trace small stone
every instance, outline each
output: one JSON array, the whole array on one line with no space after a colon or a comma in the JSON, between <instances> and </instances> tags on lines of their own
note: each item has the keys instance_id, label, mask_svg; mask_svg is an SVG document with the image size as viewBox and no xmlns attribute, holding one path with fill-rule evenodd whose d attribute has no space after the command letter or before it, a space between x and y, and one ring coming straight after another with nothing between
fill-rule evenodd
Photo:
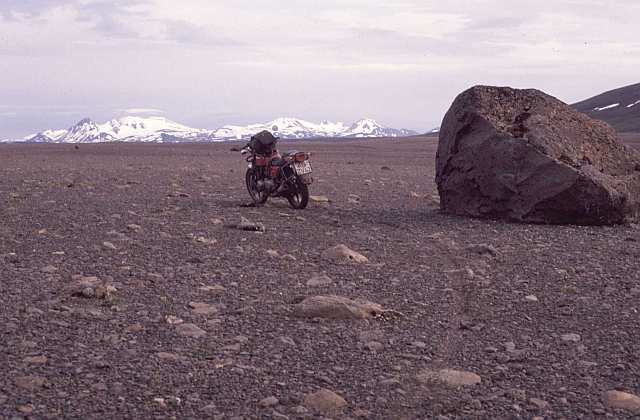
<instances>
[{"instance_id":1,"label":"small stone","mask_svg":"<svg viewBox=\"0 0 640 420\"><path fill-rule=\"evenodd\" d=\"M219 420L224 419L224 415L220 415L218 414L214 415L213 414L218 412L218 407L214 404L209 404L203 407L199 410L210 414L214 416L210 418L215 420Z\"/></svg>"},{"instance_id":2,"label":"small stone","mask_svg":"<svg viewBox=\"0 0 640 420\"><path fill-rule=\"evenodd\" d=\"M185 323L176 325L176 331L179 335L192 338L200 338L206 335L206 331L203 330L194 324L190 323Z\"/></svg>"},{"instance_id":3,"label":"small stone","mask_svg":"<svg viewBox=\"0 0 640 420\"><path fill-rule=\"evenodd\" d=\"M427 344L421 341L414 341L411 345L420 349L425 349L427 346Z\"/></svg>"},{"instance_id":4,"label":"small stone","mask_svg":"<svg viewBox=\"0 0 640 420\"><path fill-rule=\"evenodd\" d=\"M578 362L578 366L588 369L588 368L592 368L598 366L598 364L597 362L593 362L581 360L581 361Z\"/></svg>"},{"instance_id":5,"label":"small stone","mask_svg":"<svg viewBox=\"0 0 640 420\"><path fill-rule=\"evenodd\" d=\"M44 313L44 311L43 311L38 308L31 306L30 306L26 308L26 312L31 315L43 315Z\"/></svg>"},{"instance_id":6,"label":"small stone","mask_svg":"<svg viewBox=\"0 0 640 420\"><path fill-rule=\"evenodd\" d=\"M175 325L183 323L184 321L176 316L172 315L169 315L165 317L165 321L170 325Z\"/></svg>"},{"instance_id":7,"label":"small stone","mask_svg":"<svg viewBox=\"0 0 640 420\"><path fill-rule=\"evenodd\" d=\"M384 345L382 343L375 341L371 341L364 344L365 348L373 352L378 352L384 349Z\"/></svg>"},{"instance_id":8,"label":"small stone","mask_svg":"<svg viewBox=\"0 0 640 420\"><path fill-rule=\"evenodd\" d=\"M343 297L342 296L315 296L306 298L301 302L295 305L293 312L294 316L305 318L349 319L364 319L373 317L384 312L381 305L363 300L353 300Z\"/></svg>"},{"instance_id":9,"label":"small stone","mask_svg":"<svg viewBox=\"0 0 640 420\"><path fill-rule=\"evenodd\" d=\"M55 267L51 265L50 265L43 267L41 270L43 273L52 274L58 271L59 270Z\"/></svg>"},{"instance_id":10,"label":"small stone","mask_svg":"<svg viewBox=\"0 0 640 420\"><path fill-rule=\"evenodd\" d=\"M270 396L261 400L259 403L260 407L266 408L275 406L279 404L279 400L274 396Z\"/></svg>"},{"instance_id":11,"label":"small stone","mask_svg":"<svg viewBox=\"0 0 640 420\"><path fill-rule=\"evenodd\" d=\"M546 410L550 408L550 404L546 401L538 398L530 398L529 401L532 405L536 407L540 410Z\"/></svg>"},{"instance_id":12,"label":"small stone","mask_svg":"<svg viewBox=\"0 0 640 420\"><path fill-rule=\"evenodd\" d=\"M354 417L359 418L368 418L371 416L371 412L366 410L361 409L357 409L353 411L353 413Z\"/></svg>"},{"instance_id":13,"label":"small stone","mask_svg":"<svg viewBox=\"0 0 640 420\"><path fill-rule=\"evenodd\" d=\"M581 340L581 336L577 334L573 333L567 333L569 334L565 334L561 335L561 339L564 341L569 342L578 342Z\"/></svg>"},{"instance_id":14,"label":"small stone","mask_svg":"<svg viewBox=\"0 0 640 420\"><path fill-rule=\"evenodd\" d=\"M321 256L323 259L332 261L339 264L350 263L365 263L369 261L368 258L361 254L348 248L345 244L340 244L323 252Z\"/></svg>"},{"instance_id":15,"label":"small stone","mask_svg":"<svg viewBox=\"0 0 640 420\"><path fill-rule=\"evenodd\" d=\"M29 415L33 413L34 409L35 408L31 405L21 405L17 407L18 411L24 414L25 414Z\"/></svg>"},{"instance_id":16,"label":"small stone","mask_svg":"<svg viewBox=\"0 0 640 420\"><path fill-rule=\"evenodd\" d=\"M282 343L295 347L296 345L295 341L292 338L288 337L282 336L278 338Z\"/></svg>"},{"instance_id":17,"label":"small stone","mask_svg":"<svg viewBox=\"0 0 640 420\"><path fill-rule=\"evenodd\" d=\"M440 381L452 387L459 387L475 385L481 383L481 376L471 372L448 369L444 369L437 371L424 371L416 377L421 382Z\"/></svg>"},{"instance_id":18,"label":"small stone","mask_svg":"<svg viewBox=\"0 0 640 420\"><path fill-rule=\"evenodd\" d=\"M226 288L221 285L217 284L213 285L204 286L200 287L199 290L216 294L226 291Z\"/></svg>"},{"instance_id":19,"label":"small stone","mask_svg":"<svg viewBox=\"0 0 640 420\"><path fill-rule=\"evenodd\" d=\"M46 379L42 377L36 376L24 376L15 378L14 382L17 387L33 392L39 389L44 387L46 383Z\"/></svg>"},{"instance_id":20,"label":"small stone","mask_svg":"<svg viewBox=\"0 0 640 420\"><path fill-rule=\"evenodd\" d=\"M389 379L385 379L380 381L379 384L383 386L390 387L399 387L401 386L401 382L397 379L395 378L391 378Z\"/></svg>"},{"instance_id":21,"label":"small stone","mask_svg":"<svg viewBox=\"0 0 640 420\"><path fill-rule=\"evenodd\" d=\"M278 251L270 249L265 252L271 257L279 257L279 255Z\"/></svg>"},{"instance_id":22,"label":"small stone","mask_svg":"<svg viewBox=\"0 0 640 420\"><path fill-rule=\"evenodd\" d=\"M532 302L538 302L538 298L534 295L528 295L523 298L527 301Z\"/></svg>"},{"instance_id":23,"label":"small stone","mask_svg":"<svg viewBox=\"0 0 640 420\"><path fill-rule=\"evenodd\" d=\"M140 323L136 323L129 326L125 329L126 332L131 333L135 333L140 332L144 330L144 328Z\"/></svg>"},{"instance_id":24,"label":"small stone","mask_svg":"<svg viewBox=\"0 0 640 420\"><path fill-rule=\"evenodd\" d=\"M143 228L139 225L135 224L129 224L128 226L127 224L127 229L133 231L137 232L141 230Z\"/></svg>"},{"instance_id":25,"label":"small stone","mask_svg":"<svg viewBox=\"0 0 640 420\"><path fill-rule=\"evenodd\" d=\"M25 363L42 365L47 363L48 359L47 357L42 355L43 356L37 356L25 357L23 360Z\"/></svg>"},{"instance_id":26,"label":"small stone","mask_svg":"<svg viewBox=\"0 0 640 420\"><path fill-rule=\"evenodd\" d=\"M117 248L113 243L106 241L102 243L103 248L104 248L108 250L116 250Z\"/></svg>"},{"instance_id":27,"label":"small stone","mask_svg":"<svg viewBox=\"0 0 640 420\"><path fill-rule=\"evenodd\" d=\"M305 395L303 403L305 407L313 411L325 414L332 414L340 411L347 406L347 401L337 393L326 389L321 389L319 391Z\"/></svg>"},{"instance_id":28,"label":"small stone","mask_svg":"<svg viewBox=\"0 0 640 420\"><path fill-rule=\"evenodd\" d=\"M478 244L476 245L472 245L467 247L466 249L471 252L481 255L490 255L494 257L498 256L499 253L497 249L491 245L485 244Z\"/></svg>"},{"instance_id":29,"label":"small stone","mask_svg":"<svg viewBox=\"0 0 640 420\"><path fill-rule=\"evenodd\" d=\"M504 345L505 351L510 352L512 352L516 350L516 346L515 343L511 342L506 342L502 345Z\"/></svg>"},{"instance_id":30,"label":"small stone","mask_svg":"<svg viewBox=\"0 0 640 420\"><path fill-rule=\"evenodd\" d=\"M328 197L321 195L312 195L309 197L311 201L319 203L330 203L331 201Z\"/></svg>"},{"instance_id":31,"label":"small stone","mask_svg":"<svg viewBox=\"0 0 640 420\"><path fill-rule=\"evenodd\" d=\"M201 243L207 245L214 245L218 242L217 241L216 239L208 238L201 236L197 238L196 237L196 242Z\"/></svg>"},{"instance_id":32,"label":"small stone","mask_svg":"<svg viewBox=\"0 0 640 420\"><path fill-rule=\"evenodd\" d=\"M605 405L611 408L618 409L623 409L635 414L640 414L640 397L636 395L620 391L613 390L605 392L602 396L602 399Z\"/></svg>"},{"instance_id":33,"label":"small stone","mask_svg":"<svg viewBox=\"0 0 640 420\"><path fill-rule=\"evenodd\" d=\"M333 281L330 277L325 274L314 273L311 278L306 282L307 286L312 287L319 287L323 286L330 285L334 282Z\"/></svg>"},{"instance_id":34,"label":"small stone","mask_svg":"<svg viewBox=\"0 0 640 420\"><path fill-rule=\"evenodd\" d=\"M185 360L186 358L177 354L168 352L159 352L155 354L159 359L163 360L172 361L178 361Z\"/></svg>"},{"instance_id":35,"label":"small stone","mask_svg":"<svg viewBox=\"0 0 640 420\"><path fill-rule=\"evenodd\" d=\"M216 306L205 303L199 302L189 302L189 306L192 310L194 314L203 315L212 315L218 313L218 310Z\"/></svg>"}]
</instances>

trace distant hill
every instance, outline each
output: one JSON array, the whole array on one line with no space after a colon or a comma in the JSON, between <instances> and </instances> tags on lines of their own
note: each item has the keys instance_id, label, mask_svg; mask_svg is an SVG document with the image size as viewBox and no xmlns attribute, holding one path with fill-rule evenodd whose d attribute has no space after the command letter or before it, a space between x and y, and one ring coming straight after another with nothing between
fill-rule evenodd
<instances>
[{"instance_id":1,"label":"distant hill","mask_svg":"<svg viewBox=\"0 0 640 420\"><path fill-rule=\"evenodd\" d=\"M636 132L640 133L640 83L609 91L572 105L576 109L596 119L602 120L610 124L620 132Z\"/></svg>"}]
</instances>

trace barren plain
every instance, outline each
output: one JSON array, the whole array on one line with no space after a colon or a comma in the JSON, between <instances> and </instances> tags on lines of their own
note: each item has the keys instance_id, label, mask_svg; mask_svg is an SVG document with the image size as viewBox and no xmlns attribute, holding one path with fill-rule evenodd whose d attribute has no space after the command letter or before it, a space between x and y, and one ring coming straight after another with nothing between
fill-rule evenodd
<instances>
[{"instance_id":1,"label":"barren plain","mask_svg":"<svg viewBox=\"0 0 640 420\"><path fill-rule=\"evenodd\" d=\"M434 177L436 138L284 143L279 149L311 150L315 173L312 195L329 199L311 202L305 211L292 211L284 199L271 200L262 208L244 207L250 200L244 186L245 164L229 143L170 145L128 144L70 145L0 145L0 418L298 419L303 418L439 419L628 418L635 412L618 408L602 394L614 390L640 395L640 226L591 227L523 225L448 216L439 212ZM379 303L393 315L358 319L308 319L294 316L294 307L307 296L334 295ZM369 258L367 263L341 264L321 258L324 251L341 243ZM264 224L265 233L235 229L241 217ZM640 146L639 136L623 136L634 147Z\"/></svg>"}]
</instances>

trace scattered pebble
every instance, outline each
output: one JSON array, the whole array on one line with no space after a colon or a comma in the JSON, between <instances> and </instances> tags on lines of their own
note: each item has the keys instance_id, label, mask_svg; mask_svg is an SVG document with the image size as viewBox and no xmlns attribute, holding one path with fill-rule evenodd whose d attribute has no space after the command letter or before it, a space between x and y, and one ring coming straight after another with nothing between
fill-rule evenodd
<instances>
[{"instance_id":1,"label":"scattered pebble","mask_svg":"<svg viewBox=\"0 0 640 420\"><path fill-rule=\"evenodd\" d=\"M190 323L183 323L176 326L176 331L179 335L192 338L200 338L205 336L206 332L194 324Z\"/></svg>"},{"instance_id":2,"label":"scattered pebble","mask_svg":"<svg viewBox=\"0 0 640 420\"><path fill-rule=\"evenodd\" d=\"M630 393L614 390L603 393L602 398L604 404L608 407L616 409L621 409L626 410L632 413L640 414L640 397L636 395Z\"/></svg>"},{"instance_id":3,"label":"scattered pebble","mask_svg":"<svg viewBox=\"0 0 640 420\"><path fill-rule=\"evenodd\" d=\"M369 261L367 257L357 252L352 250L345 245L341 244L324 251L321 255L323 259L332 261L332 262L340 264L349 263L365 263Z\"/></svg>"},{"instance_id":4,"label":"scattered pebble","mask_svg":"<svg viewBox=\"0 0 640 420\"><path fill-rule=\"evenodd\" d=\"M320 389L319 391L305 395L304 400L304 406L312 411L327 414L332 414L340 411L348 405L346 400L338 394L332 391L325 389Z\"/></svg>"},{"instance_id":5,"label":"scattered pebble","mask_svg":"<svg viewBox=\"0 0 640 420\"><path fill-rule=\"evenodd\" d=\"M581 336L578 334L572 333L569 333L561 335L561 339L564 341L569 342L578 342L581 340Z\"/></svg>"}]
</instances>

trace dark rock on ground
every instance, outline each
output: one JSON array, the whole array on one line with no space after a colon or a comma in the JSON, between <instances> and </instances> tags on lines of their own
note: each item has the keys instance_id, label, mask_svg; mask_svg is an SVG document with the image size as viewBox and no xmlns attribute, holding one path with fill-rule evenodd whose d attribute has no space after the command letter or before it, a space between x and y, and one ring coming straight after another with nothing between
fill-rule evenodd
<instances>
[{"instance_id":1,"label":"dark rock on ground","mask_svg":"<svg viewBox=\"0 0 640 420\"><path fill-rule=\"evenodd\" d=\"M441 210L453 214L536 223L600 225L617 224L638 218L640 210L640 154L624 146L618 139L615 130L603 122L591 119L558 100L540 91L482 86L477 86L466 91L458 96L444 118L439 139L436 180L441 199Z\"/></svg>"}]
</instances>

